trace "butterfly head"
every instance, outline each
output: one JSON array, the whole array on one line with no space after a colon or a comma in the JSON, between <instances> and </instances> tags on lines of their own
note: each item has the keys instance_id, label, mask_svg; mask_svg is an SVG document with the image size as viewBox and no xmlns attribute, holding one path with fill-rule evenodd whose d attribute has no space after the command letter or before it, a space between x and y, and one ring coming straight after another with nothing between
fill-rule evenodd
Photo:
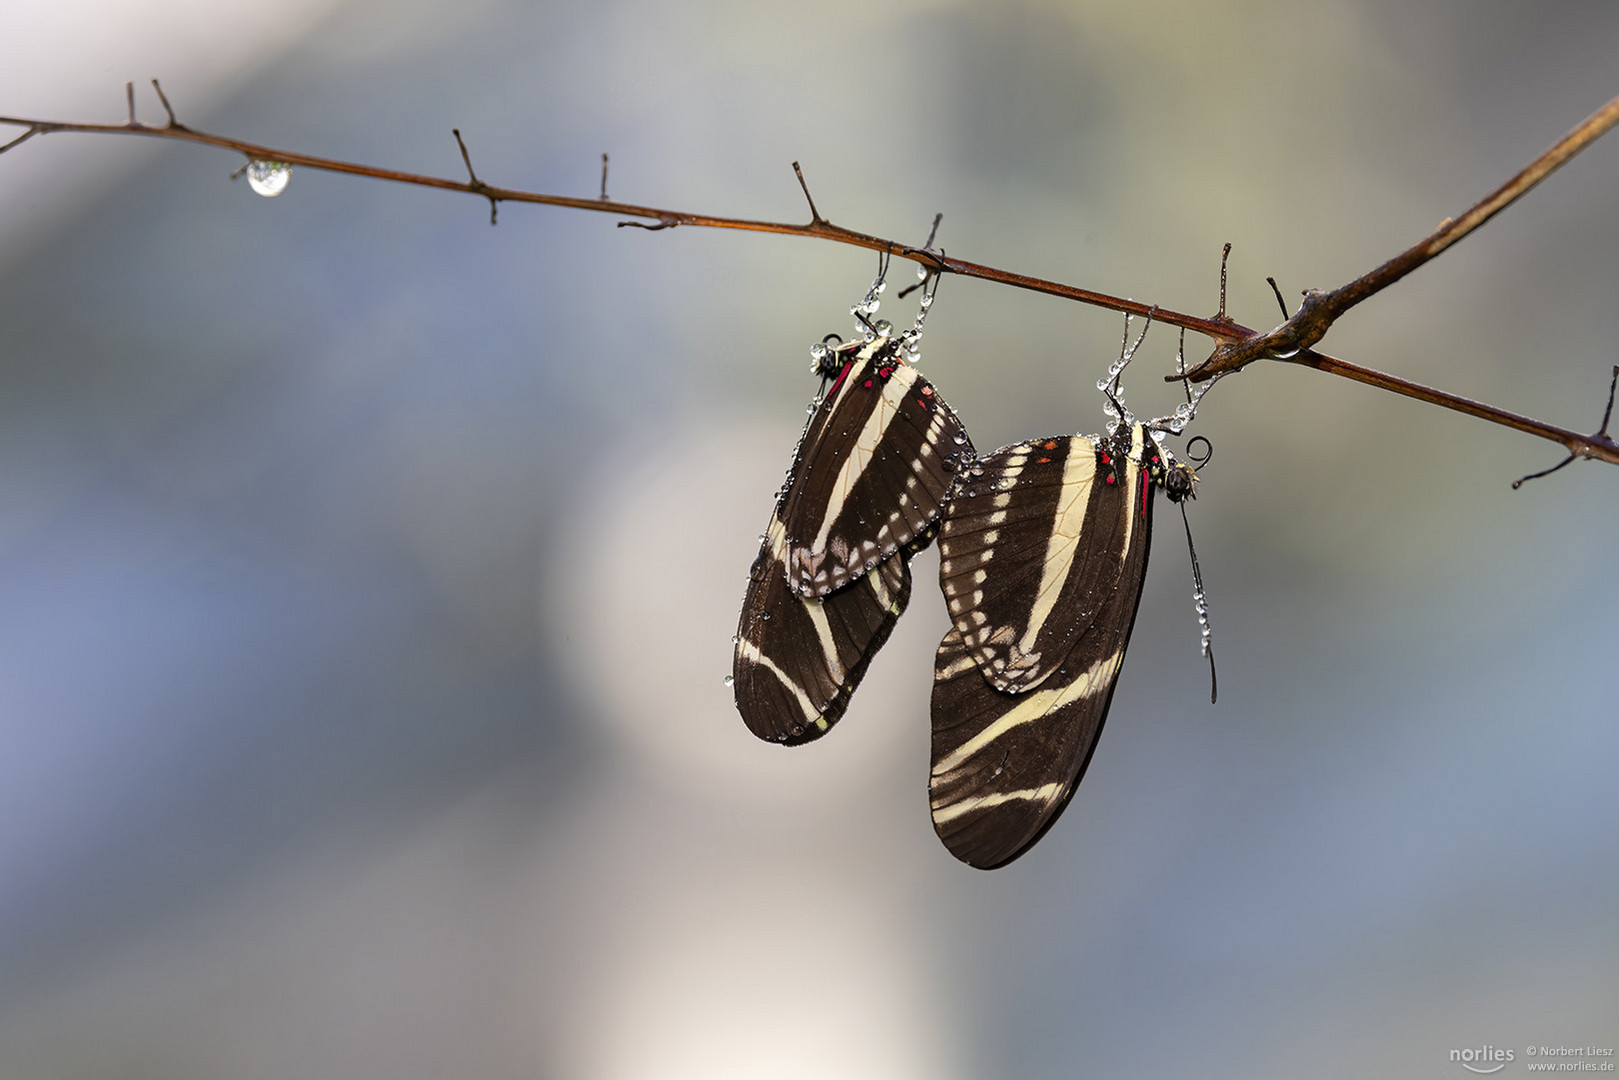
<instances>
[{"instance_id":1,"label":"butterfly head","mask_svg":"<svg viewBox=\"0 0 1619 1080\"><path fill-rule=\"evenodd\" d=\"M1170 501L1177 503L1196 496L1195 485L1200 481L1193 467L1177 460L1161 445L1150 427L1142 424L1142 465L1151 482L1163 488Z\"/></svg>"}]
</instances>

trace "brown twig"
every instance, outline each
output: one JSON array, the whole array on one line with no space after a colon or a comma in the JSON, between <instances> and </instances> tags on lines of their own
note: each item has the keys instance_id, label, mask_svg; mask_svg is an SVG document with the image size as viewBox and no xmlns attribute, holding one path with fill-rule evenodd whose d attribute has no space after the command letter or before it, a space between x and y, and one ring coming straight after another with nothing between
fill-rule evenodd
<instances>
[{"instance_id":1,"label":"brown twig","mask_svg":"<svg viewBox=\"0 0 1619 1080\"><path fill-rule=\"evenodd\" d=\"M690 213L615 201L604 196L579 198L498 187L477 179L458 131L456 135L470 179L464 182L302 154L194 130L179 124L156 79L154 85L169 117L166 127L151 127L135 120L131 93L131 119L125 124L74 123L0 116L0 124L23 127L24 133L0 147L0 154L37 135L65 132L131 135L179 140L235 151L249 158L475 195L490 201L492 222L499 202L531 203L610 213L633 219L618 224L655 231L684 226L781 234L819 239L890 253L939 274L957 274L1140 316L1204 334L1217 344L1209 358L1188 373L1166 376L1166 381L1203 381L1264 358L1300 364L1563 444L1571 455L1619 464L1619 446L1601 430L1590 437L1327 356L1312 349L1337 317L1359 302L1394 283L1477 228L1619 122L1619 98L1615 98L1496 191L1410 249L1357 280L1330 292L1308 291L1300 308L1277 329L1261 333L1233 321L1222 310L1213 318L1201 317L947 256L926 246L918 248L835 225L817 210L797 162L793 166L811 211L811 221L802 225Z\"/></svg>"},{"instance_id":2,"label":"brown twig","mask_svg":"<svg viewBox=\"0 0 1619 1080\"><path fill-rule=\"evenodd\" d=\"M178 123L175 113L158 80L154 78L150 81L167 115L167 129L185 130L183 126Z\"/></svg>"},{"instance_id":3,"label":"brown twig","mask_svg":"<svg viewBox=\"0 0 1619 1080\"><path fill-rule=\"evenodd\" d=\"M1462 239L1537 185L1544 178L1619 123L1619 96L1608 102L1512 178L1456 218L1448 219L1426 238L1375 269L1334 291L1307 290L1299 309L1281 325L1266 334L1250 334L1241 340L1218 344L1212 355L1189 375L1196 382L1239 369L1258 359L1273 359L1319 366L1302 354L1322 338L1335 320L1355 305L1396 282Z\"/></svg>"}]
</instances>

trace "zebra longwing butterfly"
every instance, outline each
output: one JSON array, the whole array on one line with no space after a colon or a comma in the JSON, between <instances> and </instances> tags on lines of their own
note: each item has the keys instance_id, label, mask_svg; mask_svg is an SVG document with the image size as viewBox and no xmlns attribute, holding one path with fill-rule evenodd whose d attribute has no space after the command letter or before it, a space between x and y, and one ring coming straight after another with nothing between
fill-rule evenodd
<instances>
[{"instance_id":1,"label":"zebra longwing butterfly","mask_svg":"<svg viewBox=\"0 0 1619 1080\"><path fill-rule=\"evenodd\" d=\"M1195 472L1167 457L1145 425L1120 423L1106 438L1062 437L1019 443L996 451L963 470L944 512L940 540L940 579L953 625L938 647L932 703L931 809L936 832L953 855L984 870L1004 865L1029 848L1055 822L1082 777L1103 726L1136 615L1148 562L1154 489L1163 486L1173 502L1192 496Z\"/></svg>"},{"instance_id":2,"label":"zebra longwing butterfly","mask_svg":"<svg viewBox=\"0 0 1619 1080\"><path fill-rule=\"evenodd\" d=\"M912 589L908 560L933 540L942 503L961 465L973 459L973 449L959 420L926 379L901 358L915 334L853 342L824 352L817 371L832 382L807 424L750 575L735 646L732 681L737 708L749 728L762 739L793 744L819 738L841 717L853 692L907 604Z\"/></svg>"}]
</instances>

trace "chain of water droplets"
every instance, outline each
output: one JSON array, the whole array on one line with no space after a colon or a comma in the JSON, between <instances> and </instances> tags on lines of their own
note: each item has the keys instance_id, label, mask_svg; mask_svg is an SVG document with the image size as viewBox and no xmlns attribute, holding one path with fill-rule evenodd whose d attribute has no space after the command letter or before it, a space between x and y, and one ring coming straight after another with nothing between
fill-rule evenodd
<instances>
[{"instance_id":1,"label":"chain of water droplets","mask_svg":"<svg viewBox=\"0 0 1619 1080\"><path fill-rule=\"evenodd\" d=\"M1097 381L1096 388L1107 396L1104 412L1114 424L1121 422L1133 426L1136 418L1126 405L1121 378L1123 370L1129 363L1142 343L1151 324L1155 307L1148 312L1145 324L1132 345L1130 338L1130 332L1133 315L1125 313L1123 336L1119 356L1109 367L1104 378Z\"/></svg>"},{"instance_id":2,"label":"chain of water droplets","mask_svg":"<svg viewBox=\"0 0 1619 1080\"><path fill-rule=\"evenodd\" d=\"M1135 423L1135 417L1126 404L1120 376L1143 342L1152 321L1154 308L1148 311L1145 323L1133 344L1129 338L1133 315L1126 313L1119 357L1109 367L1105 376L1097 382L1097 389L1110 395L1103 412L1114 422ZM1179 435L1193 421L1202 398L1226 373L1221 372L1200 385L1194 391L1188 388L1188 401L1177 406L1172 414L1147 421L1145 425L1157 442L1161 434ZM1186 370L1184 355L1184 331L1177 352L1177 373L1184 375Z\"/></svg>"},{"instance_id":3,"label":"chain of water droplets","mask_svg":"<svg viewBox=\"0 0 1619 1080\"><path fill-rule=\"evenodd\" d=\"M1209 608L1199 570L1194 575L1194 604L1200 628L1200 647L1201 655L1206 658L1210 654L1212 642L1212 629L1209 617Z\"/></svg>"},{"instance_id":4,"label":"chain of water droplets","mask_svg":"<svg viewBox=\"0 0 1619 1080\"><path fill-rule=\"evenodd\" d=\"M1178 406L1171 415L1153 421L1150 426L1178 435L1195 417L1197 409L1203 397L1227 372L1221 372L1199 385L1194 392L1188 387L1188 401ZM1177 373L1184 376L1186 369L1184 355L1184 344L1185 334L1183 329L1177 352Z\"/></svg>"},{"instance_id":5,"label":"chain of water droplets","mask_svg":"<svg viewBox=\"0 0 1619 1080\"><path fill-rule=\"evenodd\" d=\"M879 274L861 299L851 306L850 313L858 321L857 330L863 339L868 342L892 336L893 324L887 319L870 320L881 307L881 294L887 290L885 275ZM912 326L901 334L901 344L907 362L916 365L920 359L920 340L925 319L933 303L934 290L925 286L931 271L924 267L918 267L917 273L924 286ZM810 346L811 373L819 373L822 365L832 349L822 341ZM806 410L812 413L822 400L818 394Z\"/></svg>"}]
</instances>

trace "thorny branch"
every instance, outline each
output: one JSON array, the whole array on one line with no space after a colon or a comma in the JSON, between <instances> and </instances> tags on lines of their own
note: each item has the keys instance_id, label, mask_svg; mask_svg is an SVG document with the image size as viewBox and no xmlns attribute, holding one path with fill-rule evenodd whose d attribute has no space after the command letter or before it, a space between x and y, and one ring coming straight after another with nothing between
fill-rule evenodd
<instances>
[{"instance_id":1,"label":"thorny branch","mask_svg":"<svg viewBox=\"0 0 1619 1080\"><path fill-rule=\"evenodd\" d=\"M168 120L162 127L143 124L136 119L132 84L126 87L130 119L124 124L75 123L0 116L0 124L24 128L22 134L0 146L1 154L37 135L65 132L134 135L184 141L235 151L249 158L470 194L489 200L492 220L500 202L531 203L610 213L629 219L618 224L656 231L686 226L803 236L866 248L908 260L933 271L971 277L1140 316L1204 334L1216 343L1212 355L1185 375L1166 376L1166 381L1203 381L1265 359L1304 365L1563 444L1570 456L1619 464L1619 445L1604 430L1584 435L1331 357L1312 348L1343 313L1428 262L1490 219L1619 122L1619 96L1607 103L1501 187L1400 255L1336 291L1307 290L1298 311L1270 332L1255 331L1225 316L1201 317L948 256L928 245L920 248L838 226L818 212L797 162L793 166L811 210L811 221L801 225L698 214L619 202L606 197L606 154L600 197L578 198L494 186L477 179L458 130L455 134L470 180L463 181L398 171L298 153L195 130L180 123L156 79L152 82Z\"/></svg>"}]
</instances>

